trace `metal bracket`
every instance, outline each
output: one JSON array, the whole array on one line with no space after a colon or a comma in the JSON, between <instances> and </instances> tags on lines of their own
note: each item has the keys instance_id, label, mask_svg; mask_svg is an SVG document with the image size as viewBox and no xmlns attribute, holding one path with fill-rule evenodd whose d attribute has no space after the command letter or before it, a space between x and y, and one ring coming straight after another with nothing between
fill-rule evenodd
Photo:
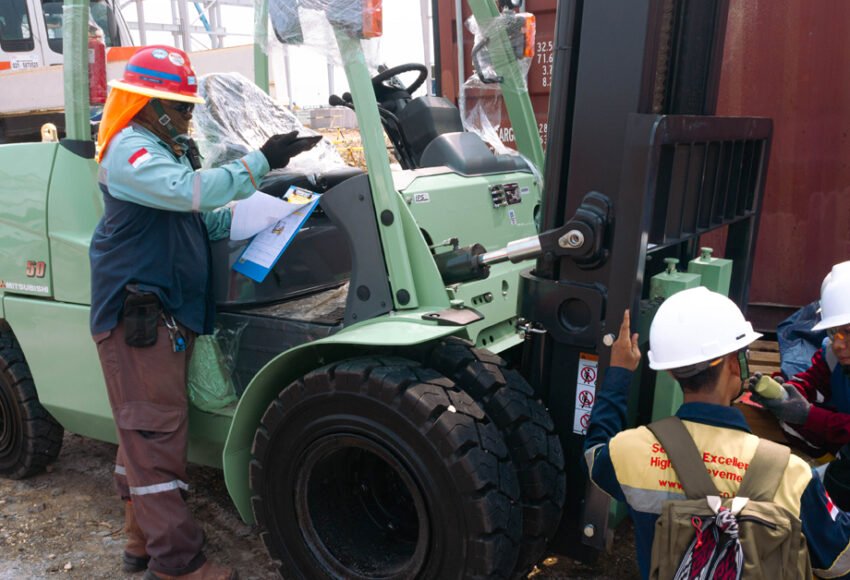
<instances>
[{"instance_id":1,"label":"metal bracket","mask_svg":"<svg viewBox=\"0 0 850 580\"><path fill-rule=\"evenodd\" d=\"M589 192L584 197L574 216L561 227L540 234L540 243L543 251L559 256L570 256L579 267L585 269L593 269L602 265L607 260L610 233L613 225L613 205L607 196L598 192Z\"/></svg>"},{"instance_id":2,"label":"metal bracket","mask_svg":"<svg viewBox=\"0 0 850 580\"><path fill-rule=\"evenodd\" d=\"M473 308L450 308L440 311L426 313L422 315L423 320L435 321L441 326L465 326L484 319L483 315Z\"/></svg>"}]
</instances>

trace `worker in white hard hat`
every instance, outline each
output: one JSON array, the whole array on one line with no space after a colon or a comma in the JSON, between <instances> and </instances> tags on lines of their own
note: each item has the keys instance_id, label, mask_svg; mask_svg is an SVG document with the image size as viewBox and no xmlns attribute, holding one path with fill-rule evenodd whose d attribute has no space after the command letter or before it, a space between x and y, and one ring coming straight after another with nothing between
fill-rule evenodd
<instances>
[{"instance_id":1,"label":"worker in white hard hat","mask_svg":"<svg viewBox=\"0 0 850 580\"><path fill-rule=\"evenodd\" d=\"M826 330L827 336L820 349L814 354L810 367L805 371L796 375L783 385L788 396L778 399L768 399L754 395L754 399L766 407L795 435L799 435L808 442L834 453L850 441L850 260L834 265L822 283L820 301L821 319L812 329L816 331Z\"/></svg>"},{"instance_id":2,"label":"worker in white hard hat","mask_svg":"<svg viewBox=\"0 0 850 580\"><path fill-rule=\"evenodd\" d=\"M820 321L813 327L814 331L826 331L827 335L820 349L815 352L809 368L793 377L783 385L786 396L778 399L763 398L754 394L753 398L774 413L792 441L802 440L807 445L825 450L837 456L837 460L825 467L822 478L830 495L839 507L850 511L850 260L834 265L822 282L820 301Z\"/></svg>"},{"instance_id":3,"label":"worker in white hard hat","mask_svg":"<svg viewBox=\"0 0 850 580\"><path fill-rule=\"evenodd\" d=\"M676 416L698 450L720 497L735 497L761 440L751 433L742 413L730 404L741 395L748 377L747 346L760 337L729 298L701 287L676 293L660 305L650 328L649 364L653 370L669 372L679 383L685 399ZM666 502L686 498L680 478L654 431L644 426L625 430L629 389L641 357L636 334L631 334L629 311L625 312L619 335L612 347L610 364L596 398L584 446L590 478L603 491L615 499L626 502L634 521L638 562L642 578L651 577L651 556L657 518ZM786 453L787 461L774 493L772 502L800 518L815 574L827 578L841 578L850 575L850 558L841 557L850 546L850 516L832 506L821 481L801 458Z\"/></svg>"}]
</instances>

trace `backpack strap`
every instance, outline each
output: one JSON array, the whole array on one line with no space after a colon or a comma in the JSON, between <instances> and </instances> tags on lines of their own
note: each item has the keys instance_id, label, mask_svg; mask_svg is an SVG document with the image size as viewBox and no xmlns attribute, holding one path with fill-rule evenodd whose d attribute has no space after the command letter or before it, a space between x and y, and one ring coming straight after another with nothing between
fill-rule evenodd
<instances>
[{"instance_id":1,"label":"backpack strap","mask_svg":"<svg viewBox=\"0 0 850 580\"><path fill-rule=\"evenodd\" d=\"M764 439L760 439L755 453L745 474L737 493L737 497L746 497L756 501L772 501L784 475L790 456L790 448Z\"/></svg>"},{"instance_id":2,"label":"backpack strap","mask_svg":"<svg viewBox=\"0 0 850 580\"><path fill-rule=\"evenodd\" d=\"M663 447L680 481L688 499L701 499L706 497L719 495L718 491L710 477L703 461L701 453L683 423L678 417L673 416L648 424L647 428L654 434Z\"/></svg>"}]
</instances>

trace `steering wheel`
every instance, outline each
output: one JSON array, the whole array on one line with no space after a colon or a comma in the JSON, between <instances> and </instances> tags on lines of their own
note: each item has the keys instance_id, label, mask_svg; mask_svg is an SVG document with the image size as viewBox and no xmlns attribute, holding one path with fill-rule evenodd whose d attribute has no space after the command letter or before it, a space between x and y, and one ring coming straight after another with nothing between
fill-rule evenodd
<instances>
[{"instance_id":1,"label":"steering wheel","mask_svg":"<svg viewBox=\"0 0 850 580\"><path fill-rule=\"evenodd\" d=\"M421 87L427 76L427 69L425 65L417 63L409 63L390 68L374 76L371 80L376 93L379 94L379 91L396 90L403 90L409 94L411 94ZM417 78L409 85L401 89L383 84L388 80L395 76L405 73L414 71L419 73Z\"/></svg>"}]
</instances>

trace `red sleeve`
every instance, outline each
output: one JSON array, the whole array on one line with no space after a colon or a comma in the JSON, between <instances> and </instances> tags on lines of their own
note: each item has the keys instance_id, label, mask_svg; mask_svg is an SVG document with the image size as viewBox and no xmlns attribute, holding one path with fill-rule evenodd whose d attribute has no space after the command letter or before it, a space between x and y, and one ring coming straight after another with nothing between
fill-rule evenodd
<instances>
[{"instance_id":1,"label":"red sleeve","mask_svg":"<svg viewBox=\"0 0 850 580\"><path fill-rule=\"evenodd\" d=\"M815 444L837 449L850 441L850 414L842 413L813 405L806 422L799 431L806 439ZM828 403L831 397L831 373L823 353L823 349L819 349L812 358L812 364L807 370L797 374L787 382L794 385L811 403Z\"/></svg>"},{"instance_id":2,"label":"red sleeve","mask_svg":"<svg viewBox=\"0 0 850 580\"><path fill-rule=\"evenodd\" d=\"M800 373L791 378L788 382L793 385L805 396L807 400L813 403L820 403L827 401L831 398L831 376L832 372L827 365L822 348L816 351L812 358L812 364L807 370Z\"/></svg>"},{"instance_id":3,"label":"red sleeve","mask_svg":"<svg viewBox=\"0 0 850 580\"><path fill-rule=\"evenodd\" d=\"M800 432L817 443L827 447L837 449L850 441L850 414L837 412L812 405L807 421Z\"/></svg>"}]
</instances>

